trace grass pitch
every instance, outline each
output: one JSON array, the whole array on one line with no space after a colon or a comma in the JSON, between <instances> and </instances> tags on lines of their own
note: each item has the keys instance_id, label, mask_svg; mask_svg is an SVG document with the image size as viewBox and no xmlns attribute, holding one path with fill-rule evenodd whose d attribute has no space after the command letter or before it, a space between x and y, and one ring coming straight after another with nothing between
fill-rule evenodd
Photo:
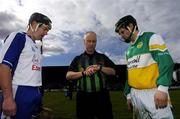
<instances>
[{"instance_id":1,"label":"grass pitch","mask_svg":"<svg viewBox=\"0 0 180 119\"><path fill-rule=\"evenodd\" d=\"M44 101L44 106L52 109L53 110L54 118L55 119L76 119L75 111L76 107L75 100L76 95L74 91L73 95L73 99L71 101L67 96L66 98L63 91L46 91L45 93L43 103ZM122 91L111 91L111 99L113 110L114 119L132 119L132 113L127 110L126 101L126 100L123 95ZM170 90L171 102L172 100L174 118L176 119L180 119L180 113L179 115L180 105L180 90L172 90L171 92Z\"/></svg>"}]
</instances>

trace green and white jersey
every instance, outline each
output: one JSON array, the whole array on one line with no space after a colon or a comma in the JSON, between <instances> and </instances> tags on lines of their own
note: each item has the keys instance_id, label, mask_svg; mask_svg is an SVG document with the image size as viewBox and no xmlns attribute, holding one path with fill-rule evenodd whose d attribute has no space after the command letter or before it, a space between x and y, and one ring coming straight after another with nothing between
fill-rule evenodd
<instances>
[{"instance_id":1,"label":"green and white jersey","mask_svg":"<svg viewBox=\"0 0 180 119\"><path fill-rule=\"evenodd\" d=\"M171 85L171 82L174 64L172 59L162 38L162 37L154 33L150 32L145 32L143 33L138 35L138 37L135 42L135 43L130 46L127 51L126 56L127 61L128 79L128 86L138 89L146 89L155 88L159 85L167 86ZM128 91L128 90L127 86L125 89L126 95Z\"/></svg>"}]
</instances>

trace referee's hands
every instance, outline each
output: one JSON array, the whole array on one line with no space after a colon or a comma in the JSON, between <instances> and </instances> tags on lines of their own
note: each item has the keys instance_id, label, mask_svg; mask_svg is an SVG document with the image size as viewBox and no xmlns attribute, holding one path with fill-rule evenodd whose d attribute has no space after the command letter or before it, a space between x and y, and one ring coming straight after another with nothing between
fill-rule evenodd
<instances>
[{"instance_id":1,"label":"referee's hands","mask_svg":"<svg viewBox=\"0 0 180 119\"><path fill-rule=\"evenodd\" d=\"M99 69L99 65L91 65L87 67L85 71L85 75L90 76L97 72Z\"/></svg>"},{"instance_id":2,"label":"referee's hands","mask_svg":"<svg viewBox=\"0 0 180 119\"><path fill-rule=\"evenodd\" d=\"M158 90L157 90L154 96L154 100L156 109L159 109L167 107L168 103L168 94L165 92Z\"/></svg>"}]
</instances>

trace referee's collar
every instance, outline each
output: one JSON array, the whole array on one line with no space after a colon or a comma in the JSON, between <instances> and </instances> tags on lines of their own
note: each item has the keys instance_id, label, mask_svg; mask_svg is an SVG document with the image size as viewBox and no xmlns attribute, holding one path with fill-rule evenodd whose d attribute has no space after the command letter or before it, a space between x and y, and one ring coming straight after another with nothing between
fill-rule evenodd
<instances>
[{"instance_id":1,"label":"referee's collar","mask_svg":"<svg viewBox=\"0 0 180 119\"><path fill-rule=\"evenodd\" d=\"M94 55L98 53L96 52L95 50L93 54L88 54L85 50L84 55L86 55L90 57L94 56Z\"/></svg>"}]
</instances>

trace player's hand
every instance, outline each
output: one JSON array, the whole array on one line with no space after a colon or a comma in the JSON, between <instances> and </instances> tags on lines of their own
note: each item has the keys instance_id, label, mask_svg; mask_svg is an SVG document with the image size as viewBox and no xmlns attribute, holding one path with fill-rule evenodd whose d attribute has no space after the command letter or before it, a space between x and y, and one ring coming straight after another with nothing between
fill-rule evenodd
<instances>
[{"instance_id":1,"label":"player's hand","mask_svg":"<svg viewBox=\"0 0 180 119\"><path fill-rule=\"evenodd\" d=\"M14 100L15 99L8 98L10 99L4 99L2 106L2 108L4 115L9 116L14 116L16 113L16 104Z\"/></svg>"},{"instance_id":2,"label":"player's hand","mask_svg":"<svg viewBox=\"0 0 180 119\"><path fill-rule=\"evenodd\" d=\"M166 108L165 107L167 106L168 102L168 94L165 92L164 92L157 90L154 96L154 100L156 109Z\"/></svg>"},{"instance_id":3,"label":"player's hand","mask_svg":"<svg viewBox=\"0 0 180 119\"><path fill-rule=\"evenodd\" d=\"M128 110L131 111L133 110L132 102L131 99L127 99L127 102Z\"/></svg>"}]
</instances>

